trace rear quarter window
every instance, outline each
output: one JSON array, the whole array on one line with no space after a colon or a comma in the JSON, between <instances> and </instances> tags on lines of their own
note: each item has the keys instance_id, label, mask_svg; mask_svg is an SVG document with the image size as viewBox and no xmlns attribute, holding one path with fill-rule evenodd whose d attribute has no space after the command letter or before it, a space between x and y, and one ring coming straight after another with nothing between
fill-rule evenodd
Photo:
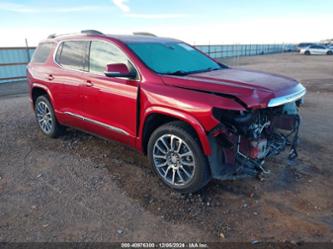
<instances>
[{"instance_id":1,"label":"rear quarter window","mask_svg":"<svg viewBox=\"0 0 333 249\"><path fill-rule=\"evenodd\" d=\"M42 43L40 44L39 44L32 58L32 62L35 63L45 63L50 53L53 46L53 43Z\"/></svg>"}]
</instances>

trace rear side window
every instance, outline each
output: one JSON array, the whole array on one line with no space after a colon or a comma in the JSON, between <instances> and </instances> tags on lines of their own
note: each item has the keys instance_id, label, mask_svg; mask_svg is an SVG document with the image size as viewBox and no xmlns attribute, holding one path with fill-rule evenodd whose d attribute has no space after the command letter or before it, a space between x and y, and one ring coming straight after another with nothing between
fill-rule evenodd
<instances>
[{"instance_id":1,"label":"rear side window","mask_svg":"<svg viewBox=\"0 0 333 249\"><path fill-rule=\"evenodd\" d=\"M326 48L322 46L314 45L315 46L311 46L311 48L316 49L324 49Z\"/></svg>"},{"instance_id":2,"label":"rear side window","mask_svg":"<svg viewBox=\"0 0 333 249\"><path fill-rule=\"evenodd\" d=\"M87 54L89 43L88 41L66 41L68 42L63 42L59 47L57 51L56 58L56 62L62 66L68 68L78 70L82 70L86 71L87 69Z\"/></svg>"},{"instance_id":3,"label":"rear side window","mask_svg":"<svg viewBox=\"0 0 333 249\"><path fill-rule=\"evenodd\" d=\"M45 63L49 55L53 44L51 43L42 43L40 44L39 44L32 58L32 62L35 63Z\"/></svg>"}]
</instances>

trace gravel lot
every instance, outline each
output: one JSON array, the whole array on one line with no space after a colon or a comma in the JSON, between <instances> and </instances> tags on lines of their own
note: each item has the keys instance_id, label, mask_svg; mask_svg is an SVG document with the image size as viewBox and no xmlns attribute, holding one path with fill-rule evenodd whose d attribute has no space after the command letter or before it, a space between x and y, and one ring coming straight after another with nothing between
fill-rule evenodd
<instances>
[{"instance_id":1,"label":"gravel lot","mask_svg":"<svg viewBox=\"0 0 333 249\"><path fill-rule=\"evenodd\" d=\"M0 241L254 241L333 241L333 170L332 166L333 152L333 132L333 56L303 56L296 54L279 54L281 55L259 56L225 60L232 65L288 75L302 81L309 90L302 112L303 120L299 150L299 159L294 166L287 166L286 155L282 155L266 163L272 172L262 181L251 179L223 182L213 182L200 193L193 195L182 195L175 193L164 187L149 167L146 159L137 152L116 142L107 141L73 130L68 130L65 136L58 139L48 139L39 131L26 95L0 96Z\"/></svg>"}]
</instances>

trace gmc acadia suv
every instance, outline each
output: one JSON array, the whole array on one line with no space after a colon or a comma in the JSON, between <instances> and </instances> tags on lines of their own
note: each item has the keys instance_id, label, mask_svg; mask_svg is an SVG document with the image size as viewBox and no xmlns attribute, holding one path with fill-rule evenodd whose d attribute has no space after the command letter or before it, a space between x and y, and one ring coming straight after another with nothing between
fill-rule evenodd
<instances>
[{"instance_id":1,"label":"gmc acadia suv","mask_svg":"<svg viewBox=\"0 0 333 249\"><path fill-rule=\"evenodd\" d=\"M289 78L255 71L235 69L219 63L193 47L179 40L143 35L106 35L97 31L87 30L75 35L52 35L40 43L27 70L31 99L38 124L43 133L50 137L57 137L64 131L64 127L74 127L109 139L113 139L134 147L148 156L152 168L166 185L180 192L195 192L207 184L210 179L236 179L248 176L257 176L268 172L263 166L264 159L278 154L290 145L289 160L295 159L297 155L296 148L300 121L298 110L306 90L298 81Z\"/></svg>"}]
</instances>

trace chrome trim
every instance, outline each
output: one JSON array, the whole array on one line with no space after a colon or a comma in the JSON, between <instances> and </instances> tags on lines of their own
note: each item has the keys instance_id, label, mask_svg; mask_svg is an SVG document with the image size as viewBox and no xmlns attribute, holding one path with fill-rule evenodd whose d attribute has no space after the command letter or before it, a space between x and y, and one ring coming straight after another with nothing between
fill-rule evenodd
<instances>
[{"instance_id":1,"label":"chrome trim","mask_svg":"<svg viewBox=\"0 0 333 249\"><path fill-rule=\"evenodd\" d=\"M299 83L295 88L295 92L291 94L271 99L268 103L268 107L274 107L278 106L291 102L293 102L303 97L306 93L306 89L303 85Z\"/></svg>"},{"instance_id":2,"label":"chrome trim","mask_svg":"<svg viewBox=\"0 0 333 249\"><path fill-rule=\"evenodd\" d=\"M124 130L120 128L115 127L101 122L95 120L82 116L81 115L70 112L64 112L64 114L69 115L76 118L98 125L113 131L124 135L129 135L129 133Z\"/></svg>"}]
</instances>

